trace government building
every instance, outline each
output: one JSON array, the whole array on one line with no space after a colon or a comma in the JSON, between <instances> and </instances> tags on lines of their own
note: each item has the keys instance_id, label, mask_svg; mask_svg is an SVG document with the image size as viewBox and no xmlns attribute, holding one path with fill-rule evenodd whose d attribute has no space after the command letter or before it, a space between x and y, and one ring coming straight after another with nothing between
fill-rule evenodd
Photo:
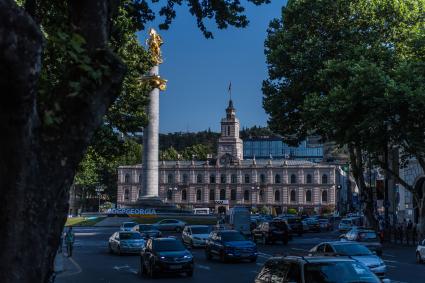
<instances>
[{"instance_id":1,"label":"government building","mask_svg":"<svg viewBox=\"0 0 425 283\"><path fill-rule=\"evenodd\" d=\"M337 169L335 165L310 161L305 159L297 159L286 156L278 158L253 156L249 158L244 158L244 144L239 135L240 125L235 110L231 99L226 110L226 115L221 121L221 135L218 142L217 157L203 161L188 160L182 161L161 161L159 165L159 197L166 203L171 203L183 209L208 208L216 212L223 212L234 206L245 206L250 208L265 209L279 213L284 213L289 208L294 208L299 211L312 212L328 211L335 209L336 199L336 191ZM118 171L118 182L117 203L118 207L130 207L137 203L138 198L143 195L144 189L142 185L142 164L132 166L119 166ZM323 153L315 151L310 155L316 159Z\"/></svg>"}]
</instances>

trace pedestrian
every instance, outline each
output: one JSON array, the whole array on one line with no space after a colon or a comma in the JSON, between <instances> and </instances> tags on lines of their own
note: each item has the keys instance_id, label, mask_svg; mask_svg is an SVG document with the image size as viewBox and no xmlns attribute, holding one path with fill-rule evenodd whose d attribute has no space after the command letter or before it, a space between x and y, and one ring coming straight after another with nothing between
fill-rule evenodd
<instances>
[{"instance_id":1,"label":"pedestrian","mask_svg":"<svg viewBox=\"0 0 425 283\"><path fill-rule=\"evenodd\" d=\"M74 234L72 230L72 226L71 228L70 226L66 234L65 235L65 241L67 248L67 253L68 257L72 257L73 247L73 243L74 245L75 238Z\"/></svg>"},{"instance_id":2,"label":"pedestrian","mask_svg":"<svg viewBox=\"0 0 425 283\"><path fill-rule=\"evenodd\" d=\"M413 224L411 220L409 218L408 224L407 222L406 233L406 240L408 246L409 244L412 233Z\"/></svg>"}]
</instances>

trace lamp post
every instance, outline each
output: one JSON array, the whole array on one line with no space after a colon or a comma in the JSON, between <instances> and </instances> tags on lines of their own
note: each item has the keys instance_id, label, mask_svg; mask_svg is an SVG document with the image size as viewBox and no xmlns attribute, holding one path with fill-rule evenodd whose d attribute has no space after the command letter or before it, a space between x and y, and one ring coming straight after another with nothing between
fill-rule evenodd
<instances>
[{"instance_id":1,"label":"lamp post","mask_svg":"<svg viewBox=\"0 0 425 283\"><path fill-rule=\"evenodd\" d=\"M104 193L105 186L103 185L98 185L95 190L98 196L98 211L100 214L100 197L102 193L103 191Z\"/></svg>"}]
</instances>

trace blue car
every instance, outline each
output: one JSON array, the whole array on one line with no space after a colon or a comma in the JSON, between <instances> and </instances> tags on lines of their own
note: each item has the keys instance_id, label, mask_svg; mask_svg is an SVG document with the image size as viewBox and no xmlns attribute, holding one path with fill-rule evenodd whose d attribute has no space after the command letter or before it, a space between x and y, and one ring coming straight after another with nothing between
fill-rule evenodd
<instances>
[{"instance_id":1,"label":"blue car","mask_svg":"<svg viewBox=\"0 0 425 283\"><path fill-rule=\"evenodd\" d=\"M213 255L219 257L222 262L224 262L230 259L234 259L241 260L246 259L254 263L257 259L257 248L255 243L251 241L246 239L239 231L233 230L219 230L211 232L208 238L206 244L205 253L207 259L212 259Z\"/></svg>"}]
</instances>

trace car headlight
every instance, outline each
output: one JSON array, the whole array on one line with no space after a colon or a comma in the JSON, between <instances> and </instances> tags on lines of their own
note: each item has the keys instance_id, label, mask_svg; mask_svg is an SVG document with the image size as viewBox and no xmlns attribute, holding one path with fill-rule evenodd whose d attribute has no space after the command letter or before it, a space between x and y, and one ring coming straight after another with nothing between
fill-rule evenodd
<instances>
[{"instance_id":1,"label":"car headlight","mask_svg":"<svg viewBox=\"0 0 425 283\"><path fill-rule=\"evenodd\" d=\"M164 260L166 258L164 256L160 256L160 259Z\"/></svg>"},{"instance_id":2,"label":"car headlight","mask_svg":"<svg viewBox=\"0 0 425 283\"><path fill-rule=\"evenodd\" d=\"M189 255L186 255L182 258L186 259L190 259L193 257Z\"/></svg>"}]
</instances>

